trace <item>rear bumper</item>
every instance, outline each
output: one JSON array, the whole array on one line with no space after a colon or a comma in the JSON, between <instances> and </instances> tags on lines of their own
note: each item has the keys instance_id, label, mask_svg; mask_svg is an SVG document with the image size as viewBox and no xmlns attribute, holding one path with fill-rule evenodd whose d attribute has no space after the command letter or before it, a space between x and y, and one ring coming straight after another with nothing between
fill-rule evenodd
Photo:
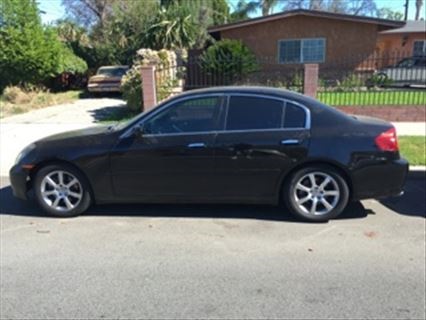
<instances>
[{"instance_id":1,"label":"rear bumper","mask_svg":"<svg viewBox=\"0 0 426 320\"><path fill-rule=\"evenodd\" d=\"M87 86L87 90L90 92L121 92L121 85L120 83L114 84L99 84L93 83L95 84L90 84Z\"/></svg>"},{"instance_id":2,"label":"rear bumper","mask_svg":"<svg viewBox=\"0 0 426 320\"><path fill-rule=\"evenodd\" d=\"M385 163L379 163L376 165L372 165L357 169L353 174L352 178L353 184L353 200L359 200L371 198L382 198L402 195L409 168L409 162L402 158L400 159Z\"/></svg>"},{"instance_id":3,"label":"rear bumper","mask_svg":"<svg viewBox=\"0 0 426 320\"><path fill-rule=\"evenodd\" d=\"M29 178L28 171L17 165L16 165L11 168L9 173L10 181L14 196L23 200L27 200L27 192L29 188Z\"/></svg>"}]
</instances>

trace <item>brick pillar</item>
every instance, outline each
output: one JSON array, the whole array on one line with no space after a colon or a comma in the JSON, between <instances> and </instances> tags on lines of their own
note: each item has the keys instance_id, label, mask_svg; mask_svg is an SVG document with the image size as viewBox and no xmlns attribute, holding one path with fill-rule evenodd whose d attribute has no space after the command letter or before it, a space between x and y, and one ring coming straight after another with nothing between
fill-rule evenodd
<instances>
[{"instance_id":1,"label":"brick pillar","mask_svg":"<svg viewBox=\"0 0 426 320\"><path fill-rule=\"evenodd\" d=\"M304 67L304 94L313 98L316 98L318 85L318 71L319 67L318 64L305 64Z\"/></svg>"},{"instance_id":2,"label":"brick pillar","mask_svg":"<svg viewBox=\"0 0 426 320\"><path fill-rule=\"evenodd\" d=\"M157 105L156 89L155 76L155 66L151 65L146 66L142 66L140 70L141 74L142 82L142 91L143 107L144 112L153 108Z\"/></svg>"}]
</instances>

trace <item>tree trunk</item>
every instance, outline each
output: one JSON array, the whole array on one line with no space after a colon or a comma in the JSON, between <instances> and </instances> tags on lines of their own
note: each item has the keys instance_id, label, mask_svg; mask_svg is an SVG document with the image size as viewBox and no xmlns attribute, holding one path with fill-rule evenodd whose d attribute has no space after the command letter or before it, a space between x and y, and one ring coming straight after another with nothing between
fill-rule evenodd
<instances>
[{"instance_id":1,"label":"tree trunk","mask_svg":"<svg viewBox=\"0 0 426 320\"><path fill-rule=\"evenodd\" d=\"M423 4L423 0L416 0L416 7L415 20L419 20L420 16L421 9Z\"/></svg>"}]
</instances>

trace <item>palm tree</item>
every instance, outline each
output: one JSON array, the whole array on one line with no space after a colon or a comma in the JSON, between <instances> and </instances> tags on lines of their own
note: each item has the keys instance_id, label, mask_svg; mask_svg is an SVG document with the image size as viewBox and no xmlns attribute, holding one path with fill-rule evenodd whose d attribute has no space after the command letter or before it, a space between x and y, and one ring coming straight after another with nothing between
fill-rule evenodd
<instances>
[{"instance_id":1,"label":"palm tree","mask_svg":"<svg viewBox=\"0 0 426 320\"><path fill-rule=\"evenodd\" d=\"M235 7L234 6L234 10L231 14L231 20L235 22L238 21L249 19L249 14L255 12L258 6L258 2L254 1L239 0Z\"/></svg>"},{"instance_id":2,"label":"palm tree","mask_svg":"<svg viewBox=\"0 0 426 320\"><path fill-rule=\"evenodd\" d=\"M423 0L416 0L416 4L415 2L416 7L415 20L419 20L420 16L421 9L423 5Z\"/></svg>"},{"instance_id":3,"label":"palm tree","mask_svg":"<svg viewBox=\"0 0 426 320\"><path fill-rule=\"evenodd\" d=\"M275 5L277 4L278 0L260 0L259 3L259 4L261 7L262 11L262 15L265 16L266 16L272 13L272 11Z\"/></svg>"}]
</instances>

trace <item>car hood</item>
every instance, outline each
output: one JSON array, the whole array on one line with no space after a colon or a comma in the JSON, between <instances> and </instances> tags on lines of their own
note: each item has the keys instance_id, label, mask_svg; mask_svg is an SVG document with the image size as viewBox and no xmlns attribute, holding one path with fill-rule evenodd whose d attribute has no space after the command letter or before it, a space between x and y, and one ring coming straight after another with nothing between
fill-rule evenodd
<instances>
[{"instance_id":1,"label":"car hood","mask_svg":"<svg viewBox=\"0 0 426 320\"><path fill-rule=\"evenodd\" d=\"M104 125L100 126L97 126L76 130L64 132L46 137L36 142L37 145L41 145L53 143L60 142L60 143L71 142L71 141L80 143L86 145L94 142L113 132L113 130L111 130L111 126Z\"/></svg>"}]
</instances>

